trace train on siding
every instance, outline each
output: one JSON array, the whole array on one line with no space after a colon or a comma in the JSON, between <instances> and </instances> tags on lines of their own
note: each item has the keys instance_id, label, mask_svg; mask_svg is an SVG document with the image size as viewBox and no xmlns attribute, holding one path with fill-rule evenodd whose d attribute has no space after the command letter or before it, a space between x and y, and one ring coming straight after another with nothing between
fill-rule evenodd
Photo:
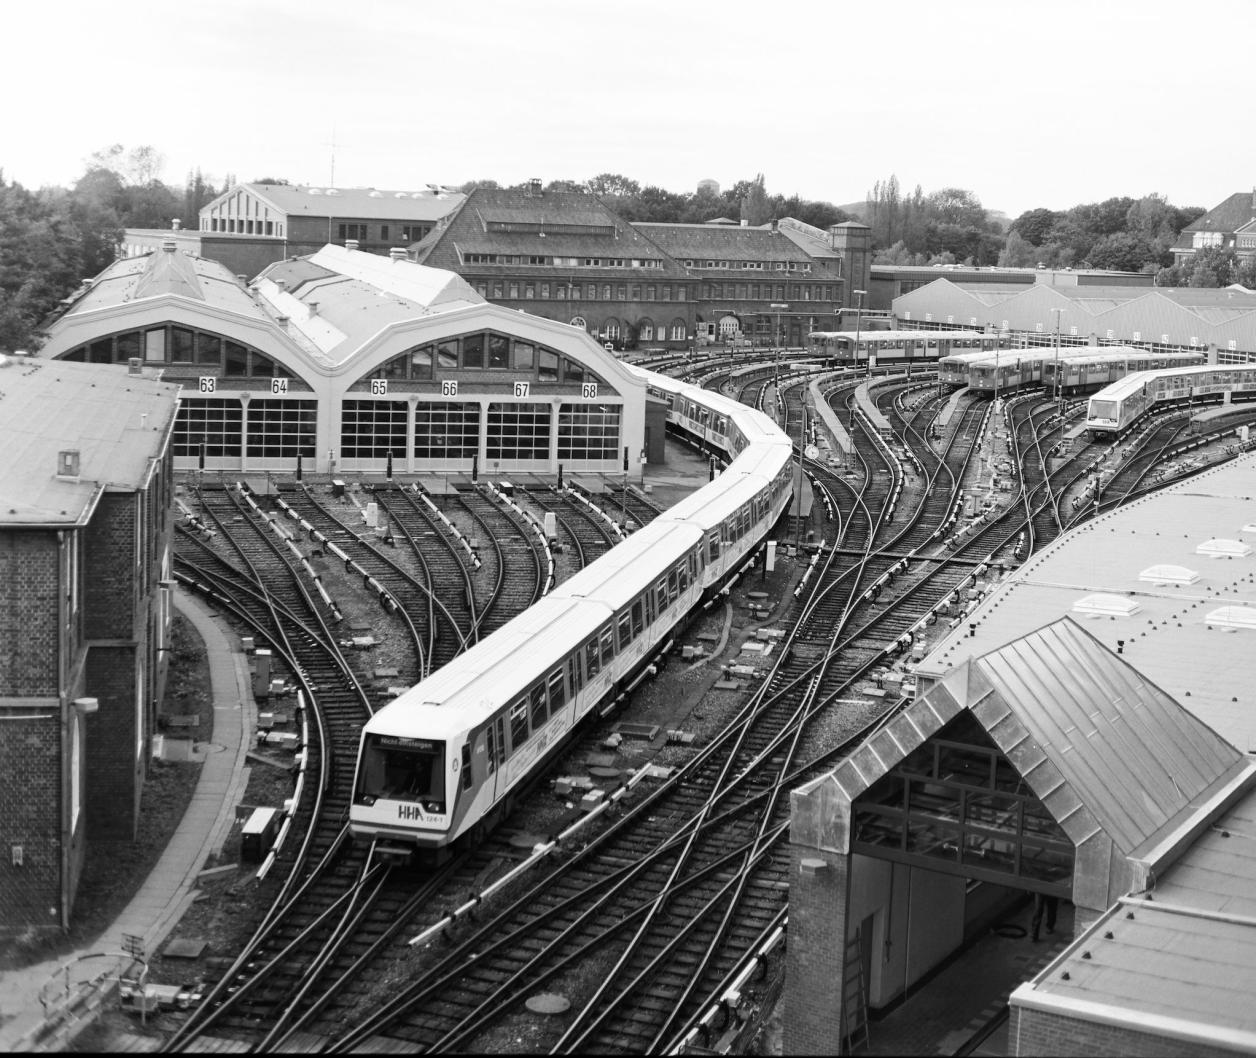
<instances>
[{"instance_id":1,"label":"train on siding","mask_svg":"<svg viewBox=\"0 0 1256 1058\"><path fill-rule=\"evenodd\" d=\"M1234 365L1218 365L1212 364L1142 372L1129 375L1113 383L1090 398L1085 428L1094 440L1117 438L1148 413L1174 404L1219 402L1226 403L1256 400L1256 364Z\"/></svg>"},{"instance_id":2,"label":"train on siding","mask_svg":"<svg viewBox=\"0 0 1256 1058\"><path fill-rule=\"evenodd\" d=\"M1111 382L1132 372L1204 363L1204 355L1190 352L1152 352L1137 347L1117 346L1084 346L1058 350L1051 348L1002 350L997 353L979 352L953 355L939 362L939 383L966 387L975 392L1009 394L1028 387L1045 386L1054 394L1057 375L1063 382L1062 395L1073 396L1097 390Z\"/></svg>"},{"instance_id":3,"label":"train on siding","mask_svg":"<svg viewBox=\"0 0 1256 1058\"><path fill-rule=\"evenodd\" d=\"M652 521L488 637L382 708L363 726L348 825L355 840L377 840L387 856L436 855L455 842L474 841L503 816L528 777L551 761L572 732L602 704L635 686L680 624L745 564L787 508L793 493L790 441L767 416L730 398L634 367L651 393L668 402L668 424L710 452L719 451L730 463L711 482Z\"/></svg>"},{"instance_id":4,"label":"train on siding","mask_svg":"<svg viewBox=\"0 0 1256 1058\"><path fill-rule=\"evenodd\" d=\"M955 352L966 350L989 351L999 347L1000 335L987 332L960 330L864 330L860 332L812 332L808 334L808 351L832 366L866 366L871 356L874 366L902 366L922 362L934 362Z\"/></svg>"}]
</instances>

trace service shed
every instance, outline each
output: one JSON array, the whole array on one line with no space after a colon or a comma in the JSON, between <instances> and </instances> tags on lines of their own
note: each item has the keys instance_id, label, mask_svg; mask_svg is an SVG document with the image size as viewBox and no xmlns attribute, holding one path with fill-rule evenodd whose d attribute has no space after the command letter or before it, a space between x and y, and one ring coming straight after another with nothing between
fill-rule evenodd
<instances>
[{"instance_id":1,"label":"service shed","mask_svg":"<svg viewBox=\"0 0 1256 1058\"><path fill-rule=\"evenodd\" d=\"M1231 805L1256 779L1256 765L1067 616L986 654L963 661L829 773L793 792L791 834L793 856L786 991L785 1052L823 1054L837 1052L873 1010L886 1007L953 954L992 911L1025 891L1073 900L1077 930L1101 915L1127 892L1146 890L1207 818Z\"/></svg>"}]
</instances>

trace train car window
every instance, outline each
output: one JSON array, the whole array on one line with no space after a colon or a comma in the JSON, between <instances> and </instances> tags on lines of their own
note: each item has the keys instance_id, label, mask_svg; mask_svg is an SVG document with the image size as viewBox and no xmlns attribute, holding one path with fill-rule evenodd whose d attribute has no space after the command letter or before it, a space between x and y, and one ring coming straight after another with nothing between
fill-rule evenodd
<instances>
[{"instance_id":1,"label":"train car window","mask_svg":"<svg viewBox=\"0 0 1256 1058\"><path fill-rule=\"evenodd\" d=\"M631 624L631 614L627 611L620 615L617 622L618 650L621 652L629 646L633 638Z\"/></svg>"},{"instance_id":2,"label":"train car window","mask_svg":"<svg viewBox=\"0 0 1256 1058\"><path fill-rule=\"evenodd\" d=\"M444 742L395 736L368 734L365 739L360 793L378 797L406 801L440 802L442 811L445 794Z\"/></svg>"},{"instance_id":3,"label":"train car window","mask_svg":"<svg viewBox=\"0 0 1256 1058\"><path fill-rule=\"evenodd\" d=\"M531 725L533 731L539 730L548 720L548 714L545 682L543 681L534 686L530 691L531 707Z\"/></svg>"},{"instance_id":4,"label":"train car window","mask_svg":"<svg viewBox=\"0 0 1256 1058\"><path fill-rule=\"evenodd\" d=\"M612 662L615 655L614 630L612 625L609 622L601 631L599 635L601 650L602 661L604 666L608 665Z\"/></svg>"},{"instance_id":5,"label":"train car window","mask_svg":"<svg viewBox=\"0 0 1256 1058\"><path fill-rule=\"evenodd\" d=\"M654 625L657 615L656 603L653 589L649 589L645 594L645 599L646 621L647 625Z\"/></svg>"},{"instance_id":6,"label":"train car window","mask_svg":"<svg viewBox=\"0 0 1256 1058\"><path fill-rule=\"evenodd\" d=\"M505 724L504 717L498 716L496 719L496 745L497 761L499 766L505 763L507 754L507 750L505 734Z\"/></svg>"},{"instance_id":7,"label":"train car window","mask_svg":"<svg viewBox=\"0 0 1256 1058\"><path fill-rule=\"evenodd\" d=\"M642 598L638 598L632 605L631 614L631 619L632 635L634 639L640 635L644 629L644 602Z\"/></svg>"},{"instance_id":8,"label":"train car window","mask_svg":"<svg viewBox=\"0 0 1256 1058\"><path fill-rule=\"evenodd\" d=\"M462 779L461 783L462 789L470 789L473 784L471 757L471 745L468 743L463 745L462 750Z\"/></svg>"},{"instance_id":9,"label":"train car window","mask_svg":"<svg viewBox=\"0 0 1256 1058\"><path fill-rule=\"evenodd\" d=\"M548 677L548 690L551 714L562 708L566 701L565 687L563 669L558 669Z\"/></svg>"},{"instance_id":10,"label":"train car window","mask_svg":"<svg viewBox=\"0 0 1256 1058\"><path fill-rule=\"evenodd\" d=\"M579 652L578 652L568 659L568 681L572 689L573 696L577 694L583 689L584 681L583 669Z\"/></svg>"},{"instance_id":11,"label":"train car window","mask_svg":"<svg viewBox=\"0 0 1256 1058\"><path fill-rule=\"evenodd\" d=\"M669 599L674 600L678 598L681 590L679 583L679 574L678 569L674 568L668 572L668 585Z\"/></svg>"},{"instance_id":12,"label":"train car window","mask_svg":"<svg viewBox=\"0 0 1256 1058\"><path fill-rule=\"evenodd\" d=\"M721 546L719 530L715 529L708 532L707 537L707 542L709 559L712 563L717 560L721 552Z\"/></svg>"},{"instance_id":13,"label":"train car window","mask_svg":"<svg viewBox=\"0 0 1256 1058\"><path fill-rule=\"evenodd\" d=\"M517 752L529 736L528 723L528 700L525 696L512 705L510 711L510 717L511 753Z\"/></svg>"},{"instance_id":14,"label":"train car window","mask_svg":"<svg viewBox=\"0 0 1256 1058\"><path fill-rule=\"evenodd\" d=\"M487 774L492 775L496 769L496 750L494 726L491 721L485 733L486 738L487 760Z\"/></svg>"},{"instance_id":15,"label":"train car window","mask_svg":"<svg viewBox=\"0 0 1256 1058\"><path fill-rule=\"evenodd\" d=\"M668 594L667 577L661 577L657 586L658 603L660 612L666 610L671 601Z\"/></svg>"},{"instance_id":16,"label":"train car window","mask_svg":"<svg viewBox=\"0 0 1256 1058\"><path fill-rule=\"evenodd\" d=\"M595 637L585 645L585 654L586 662L585 666L588 677L591 679L599 673L601 668L600 658L600 654L597 637Z\"/></svg>"}]
</instances>

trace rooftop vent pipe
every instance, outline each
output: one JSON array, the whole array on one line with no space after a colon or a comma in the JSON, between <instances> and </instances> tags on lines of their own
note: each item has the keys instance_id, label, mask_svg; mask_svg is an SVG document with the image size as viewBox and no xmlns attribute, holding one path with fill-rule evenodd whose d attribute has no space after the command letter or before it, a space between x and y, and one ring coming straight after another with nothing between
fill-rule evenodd
<instances>
[{"instance_id":1,"label":"rooftop vent pipe","mask_svg":"<svg viewBox=\"0 0 1256 1058\"><path fill-rule=\"evenodd\" d=\"M394 247L389 249L390 258L395 262L407 260L407 252L405 248L398 247Z\"/></svg>"},{"instance_id":2,"label":"rooftop vent pipe","mask_svg":"<svg viewBox=\"0 0 1256 1058\"><path fill-rule=\"evenodd\" d=\"M359 248L359 241L355 239L347 239L345 243L345 249L352 251L357 251Z\"/></svg>"}]
</instances>

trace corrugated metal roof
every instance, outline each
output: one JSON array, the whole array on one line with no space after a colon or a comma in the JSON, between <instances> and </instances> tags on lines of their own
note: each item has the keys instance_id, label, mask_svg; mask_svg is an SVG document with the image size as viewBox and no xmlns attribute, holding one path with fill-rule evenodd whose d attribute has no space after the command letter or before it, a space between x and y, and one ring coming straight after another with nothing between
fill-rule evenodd
<instances>
[{"instance_id":1,"label":"corrugated metal roof","mask_svg":"<svg viewBox=\"0 0 1256 1058\"><path fill-rule=\"evenodd\" d=\"M1079 844L1100 826L1126 854L1175 826L1190 810L1195 799L1243 770L1244 756L1071 619L1066 617L955 668L834 770L833 779L850 800L855 798L965 708L969 708L1072 840Z\"/></svg>"},{"instance_id":2,"label":"corrugated metal roof","mask_svg":"<svg viewBox=\"0 0 1256 1058\"><path fill-rule=\"evenodd\" d=\"M1214 537L1254 539L1241 529L1256 517L1256 454L1248 453L1221 466L1104 515L1057 540L1017 570L941 640L915 670L923 680L938 679L966 659L981 656L1068 613L1080 598L1100 591L1136 598L1142 608L1133 618L1093 617L1083 624L1112 650L1122 641L1124 657L1157 686L1242 751L1256 750L1256 647L1245 632L1209 629L1203 616L1217 606L1256 604L1256 558L1204 559L1194 553L1199 543ZM1201 575L1195 584L1140 582L1141 571L1163 563L1187 566Z\"/></svg>"},{"instance_id":3,"label":"corrugated metal roof","mask_svg":"<svg viewBox=\"0 0 1256 1058\"><path fill-rule=\"evenodd\" d=\"M635 222L633 226L648 236L675 258L695 260L695 268L703 268L706 259L723 260L781 261L812 262L812 256L794 241L782 233L756 227L740 226Z\"/></svg>"},{"instance_id":4,"label":"corrugated metal roof","mask_svg":"<svg viewBox=\"0 0 1256 1058\"><path fill-rule=\"evenodd\" d=\"M129 372L127 367L7 357L0 368L0 444L6 455L0 462L0 523L12 525L79 522L102 488L134 489L145 479L149 460L157 454L177 408L178 386ZM80 455L78 481L57 477L59 451L77 449Z\"/></svg>"},{"instance_id":5,"label":"corrugated metal roof","mask_svg":"<svg viewBox=\"0 0 1256 1058\"><path fill-rule=\"evenodd\" d=\"M1243 766L1242 755L1072 620L1067 617L975 660L970 679L970 697L993 690L1006 704L1121 851L1130 852L1176 819L1198 795ZM1048 790L1038 788L1033 775L1026 777L1037 795L1045 800ZM1013 747L999 744L1006 754Z\"/></svg>"}]
</instances>

